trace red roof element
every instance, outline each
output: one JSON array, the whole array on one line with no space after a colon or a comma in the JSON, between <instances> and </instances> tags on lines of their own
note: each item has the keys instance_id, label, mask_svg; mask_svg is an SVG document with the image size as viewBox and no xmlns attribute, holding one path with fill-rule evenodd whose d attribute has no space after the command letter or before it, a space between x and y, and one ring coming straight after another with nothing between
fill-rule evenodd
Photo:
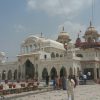
<instances>
[{"instance_id":1,"label":"red roof element","mask_svg":"<svg viewBox=\"0 0 100 100\"><path fill-rule=\"evenodd\" d=\"M82 42L80 47L83 48L91 48L100 47L100 42L89 42L91 43L87 42Z\"/></svg>"},{"instance_id":2,"label":"red roof element","mask_svg":"<svg viewBox=\"0 0 100 100\"><path fill-rule=\"evenodd\" d=\"M81 39L78 37L76 40L75 46L78 47L82 46L81 45Z\"/></svg>"}]
</instances>

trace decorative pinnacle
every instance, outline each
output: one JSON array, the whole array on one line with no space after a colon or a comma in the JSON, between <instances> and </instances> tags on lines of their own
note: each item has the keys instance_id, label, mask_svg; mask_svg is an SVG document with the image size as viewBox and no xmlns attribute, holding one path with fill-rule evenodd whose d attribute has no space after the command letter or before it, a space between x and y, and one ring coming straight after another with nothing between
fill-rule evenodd
<instances>
[{"instance_id":1,"label":"decorative pinnacle","mask_svg":"<svg viewBox=\"0 0 100 100\"><path fill-rule=\"evenodd\" d=\"M90 19L90 28L92 25L92 23Z\"/></svg>"},{"instance_id":2,"label":"decorative pinnacle","mask_svg":"<svg viewBox=\"0 0 100 100\"><path fill-rule=\"evenodd\" d=\"M81 29L78 34L78 38L79 38L81 31Z\"/></svg>"},{"instance_id":3,"label":"decorative pinnacle","mask_svg":"<svg viewBox=\"0 0 100 100\"><path fill-rule=\"evenodd\" d=\"M62 28L62 31L64 31L64 25Z\"/></svg>"},{"instance_id":4,"label":"decorative pinnacle","mask_svg":"<svg viewBox=\"0 0 100 100\"><path fill-rule=\"evenodd\" d=\"M41 39L43 34L41 31Z\"/></svg>"}]
</instances>

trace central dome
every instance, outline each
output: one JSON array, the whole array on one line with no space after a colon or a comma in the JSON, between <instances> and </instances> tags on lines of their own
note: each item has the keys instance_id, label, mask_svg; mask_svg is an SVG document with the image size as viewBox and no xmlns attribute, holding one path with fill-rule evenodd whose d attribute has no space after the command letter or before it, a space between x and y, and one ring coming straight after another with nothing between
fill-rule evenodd
<instances>
[{"instance_id":1,"label":"central dome","mask_svg":"<svg viewBox=\"0 0 100 100\"><path fill-rule=\"evenodd\" d=\"M69 42L71 40L67 32L64 31L64 27L63 26L62 30L58 36L58 37L57 41L64 44Z\"/></svg>"}]
</instances>

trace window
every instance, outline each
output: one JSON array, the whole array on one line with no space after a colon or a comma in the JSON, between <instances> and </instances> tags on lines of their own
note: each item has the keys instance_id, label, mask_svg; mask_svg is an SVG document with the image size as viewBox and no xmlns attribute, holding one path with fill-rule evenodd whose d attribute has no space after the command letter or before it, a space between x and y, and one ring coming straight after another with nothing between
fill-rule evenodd
<instances>
[{"instance_id":1,"label":"window","mask_svg":"<svg viewBox=\"0 0 100 100\"><path fill-rule=\"evenodd\" d=\"M56 57L59 57L59 55L60 54L56 53Z\"/></svg>"},{"instance_id":2,"label":"window","mask_svg":"<svg viewBox=\"0 0 100 100\"><path fill-rule=\"evenodd\" d=\"M44 59L46 60L47 59L47 55L44 55Z\"/></svg>"},{"instance_id":3,"label":"window","mask_svg":"<svg viewBox=\"0 0 100 100\"><path fill-rule=\"evenodd\" d=\"M55 55L53 51L51 54L51 58L55 58Z\"/></svg>"},{"instance_id":4,"label":"window","mask_svg":"<svg viewBox=\"0 0 100 100\"><path fill-rule=\"evenodd\" d=\"M81 54L76 54L77 57L83 57L83 55Z\"/></svg>"},{"instance_id":5,"label":"window","mask_svg":"<svg viewBox=\"0 0 100 100\"><path fill-rule=\"evenodd\" d=\"M62 53L60 56L61 57L63 57Z\"/></svg>"}]
</instances>

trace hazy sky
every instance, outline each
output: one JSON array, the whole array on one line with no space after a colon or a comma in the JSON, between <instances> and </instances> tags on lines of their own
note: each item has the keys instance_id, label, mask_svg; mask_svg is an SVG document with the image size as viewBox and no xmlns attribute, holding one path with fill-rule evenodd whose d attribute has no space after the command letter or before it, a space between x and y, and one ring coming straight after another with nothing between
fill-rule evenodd
<instances>
[{"instance_id":1,"label":"hazy sky","mask_svg":"<svg viewBox=\"0 0 100 100\"><path fill-rule=\"evenodd\" d=\"M15 59L16 55L18 54L20 50L20 46L21 42L31 34L34 34L39 36L41 32L42 32L45 37L48 38L54 39L56 40L58 35L60 31L62 26L66 27L65 28L65 31L68 32L73 41L76 39L77 35L77 34L80 30L82 31L81 36L83 36L84 32L89 25L89 22L91 18L91 9L92 9L91 5L92 0L0 0L0 51L2 51L6 53L6 56L8 56L8 59ZM95 0L94 13L94 25L99 32L100 29L100 5L100 0Z\"/></svg>"}]
</instances>

